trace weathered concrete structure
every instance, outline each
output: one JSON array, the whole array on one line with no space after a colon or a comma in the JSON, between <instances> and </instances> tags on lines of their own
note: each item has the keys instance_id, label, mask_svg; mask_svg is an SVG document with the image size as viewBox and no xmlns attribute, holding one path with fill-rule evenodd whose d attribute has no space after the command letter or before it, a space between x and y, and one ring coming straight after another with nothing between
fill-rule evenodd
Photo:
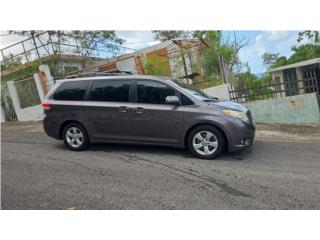
<instances>
[{"instance_id":1,"label":"weathered concrete structure","mask_svg":"<svg viewBox=\"0 0 320 240\"><path fill-rule=\"evenodd\" d=\"M9 81L7 84L14 108L17 115L18 120L21 121L40 120L44 119L43 118L43 110L40 105L33 106L25 108L22 108L20 102L19 95L18 95L14 81Z\"/></svg>"},{"instance_id":2,"label":"weathered concrete structure","mask_svg":"<svg viewBox=\"0 0 320 240\"><path fill-rule=\"evenodd\" d=\"M14 81L8 81L8 88L17 117L19 121L23 121L42 120L44 116L43 110L40 104L24 108L22 108L18 93L15 84L17 83ZM52 88L54 84L54 81L50 73L49 67L46 65L39 65L39 73L35 73L33 77L36 84L37 91L39 95L40 101L42 103L46 94L46 92Z\"/></svg>"},{"instance_id":3,"label":"weathered concrete structure","mask_svg":"<svg viewBox=\"0 0 320 240\"><path fill-rule=\"evenodd\" d=\"M203 47L208 47L207 42L196 39L175 39L171 40L168 40L152 46L141 49L132 53L126 54L112 58L97 66L85 68L80 70L82 72L115 70L130 71L139 74L148 74L146 65L154 69L158 71L156 75L160 75L178 78L188 79L187 82L192 83L192 74L196 73L202 76L203 72L200 65L200 49Z\"/></svg>"},{"instance_id":4,"label":"weathered concrete structure","mask_svg":"<svg viewBox=\"0 0 320 240\"><path fill-rule=\"evenodd\" d=\"M305 94L292 96L283 98L263 100L246 103L244 105L249 108L252 112L255 121L267 122L274 123L283 123L306 124L320 124L320 96L316 93Z\"/></svg>"},{"instance_id":5,"label":"weathered concrete structure","mask_svg":"<svg viewBox=\"0 0 320 240\"><path fill-rule=\"evenodd\" d=\"M307 93L314 92L320 92L320 58L314 58L316 59L311 59L275 68L270 69L269 71L272 77L273 81L276 85L276 88L280 88L276 91L279 92L279 90L283 91L283 94L277 93L277 97L284 96L289 96Z\"/></svg>"}]
</instances>

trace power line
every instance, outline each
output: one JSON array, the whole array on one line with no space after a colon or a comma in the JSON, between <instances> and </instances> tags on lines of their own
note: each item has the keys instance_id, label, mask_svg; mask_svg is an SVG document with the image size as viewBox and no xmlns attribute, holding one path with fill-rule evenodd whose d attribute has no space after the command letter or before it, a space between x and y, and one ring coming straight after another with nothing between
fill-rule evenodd
<instances>
[{"instance_id":1,"label":"power line","mask_svg":"<svg viewBox=\"0 0 320 240\"><path fill-rule=\"evenodd\" d=\"M148 40L150 41L136 42L128 43L124 43L124 45L132 44L136 44L147 43L157 41L155 40Z\"/></svg>"}]
</instances>

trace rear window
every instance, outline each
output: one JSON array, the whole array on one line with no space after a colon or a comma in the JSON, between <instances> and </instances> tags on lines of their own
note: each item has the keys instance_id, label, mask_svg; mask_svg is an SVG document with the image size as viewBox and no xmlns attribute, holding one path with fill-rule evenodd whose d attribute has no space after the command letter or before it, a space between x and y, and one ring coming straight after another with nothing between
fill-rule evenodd
<instances>
[{"instance_id":1,"label":"rear window","mask_svg":"<svg viewBox=\"0 0 320 240\"><path fill-rule=\"evenodd\" d=\"M129 102L130 81L126 80L98 80L93 82L91 90L91 100L94 101L116 102Z\"/></svg>"},{"instance_id":2,"label":"rear window","mask_svg":"<svg viewBox=\"0 0 320 240\"><path fill-rule=\"evenodd\" d=\"M61 84L53 95L53 99L55 100L74 101L82 101L84 97L88 85L88 81L69 81L71 82L66 82Z\"/></svg>"}]
</instances>

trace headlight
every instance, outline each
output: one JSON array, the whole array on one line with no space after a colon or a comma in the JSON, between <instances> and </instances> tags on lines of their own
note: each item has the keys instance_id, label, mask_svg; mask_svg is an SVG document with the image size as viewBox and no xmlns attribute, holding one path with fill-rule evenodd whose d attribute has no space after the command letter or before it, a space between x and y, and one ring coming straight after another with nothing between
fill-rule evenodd
<instances>
[{"instance_id":1,"label":"headlight","mask_svg":"<svg viewBox=\"0 0 320 240\"><path fill-rule=\"evenodd\" d=\"M246 113L244 112L235 111L229 110L223 110L223 112L225 115L234 117L242 120L246 122L249 122L249 119Z\"/></svg>"}]
</instances>

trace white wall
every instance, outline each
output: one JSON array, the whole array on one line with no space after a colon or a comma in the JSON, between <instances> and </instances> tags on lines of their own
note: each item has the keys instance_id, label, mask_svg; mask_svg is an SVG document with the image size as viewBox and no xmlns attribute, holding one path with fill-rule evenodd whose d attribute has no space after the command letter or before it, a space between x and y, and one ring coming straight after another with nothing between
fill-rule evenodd
<instances>
[{"instance_id":1,"label":"white wall","mask_svg":"<svg viewBox=\"0 0 320 240\"><path fill-rule=\"evenodd\" d=\"M5 115L4 110L1 104L1 123L5 122Z\"/></svg>"},{"instance_id":2,"label":"white wall","mask_svg":"<svg viewBox=\"0 0 320 240\"><path fill-rule=\"evenodd\" d=\"M205 93L213 97L216 97L220 99L230 99L228 86L230 85L228 84L223 84L221 85L204 89L203 90Z\"/></svg>"},{"instance_id":3,"label":"white wall","mask_svg":"<svg viewBox=\"0 0 320 240\"><path fill-rule=\"evenodd\" d=\"M136 73L137 71L136 67L135 58L133 57L126 59L116 62L117 67L119 70L126 71L130 71Z\"/></svg>"}]
</instances>

